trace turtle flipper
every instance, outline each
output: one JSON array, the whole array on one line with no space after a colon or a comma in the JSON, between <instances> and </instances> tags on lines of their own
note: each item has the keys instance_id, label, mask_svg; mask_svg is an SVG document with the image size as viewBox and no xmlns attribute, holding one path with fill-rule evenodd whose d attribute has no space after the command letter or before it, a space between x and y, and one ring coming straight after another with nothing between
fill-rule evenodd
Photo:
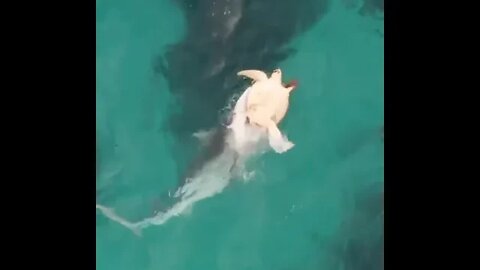
<instances>
[{"instance_id":1,"label":"turtle flipper","mask_svg":"<svg viewBox=\"0 0 480 270\"><path fill-rule=\"evenodd\" d=\"M262 71L258 70L243 70L239 72L238 71L237 75L247 77L255 81L259 81L266 80L268 79L267 75Z\"/></svg>"},{"instance_id":2,"label":"turtle flipper","mask_svg":"<svg viewBox=\"0 0 480 270\"><path fill-rule=\"evenodd\" d=\"M287 139L286 136L282 135L280 131L274 121L270 121L272 122L268 125L268 138L270 146L274 149L275 152L280 153L286 152L294 146L294 144Z\"/></svg>"}]
</instances>

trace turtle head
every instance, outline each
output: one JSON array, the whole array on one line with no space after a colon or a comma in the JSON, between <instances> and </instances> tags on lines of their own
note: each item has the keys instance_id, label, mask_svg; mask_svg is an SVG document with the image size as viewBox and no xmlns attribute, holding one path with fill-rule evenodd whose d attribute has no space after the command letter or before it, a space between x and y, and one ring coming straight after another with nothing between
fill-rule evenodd
<instances>
[{"instance_id":1,"label":"turtle head","mask_svg":"<svg viewBox=\"0 0 480 270\"><path fill-rule=\"evenodd\" d=\"M281 70L278 68L276 69L274 69L272 73L271 78L275 79L273 80L279 80L277 81L281 82L282 74Z\"/></svg>"}]
</instances>

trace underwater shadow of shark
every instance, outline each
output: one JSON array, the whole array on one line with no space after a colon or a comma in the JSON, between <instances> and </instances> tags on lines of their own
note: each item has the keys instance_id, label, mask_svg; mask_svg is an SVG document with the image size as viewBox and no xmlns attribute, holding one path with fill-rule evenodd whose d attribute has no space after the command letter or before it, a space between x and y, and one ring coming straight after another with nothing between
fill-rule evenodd
<instances>
[{"instance_id":1,"label":"underwater shadow of shark","mask_svg":"<svg viewBox=\"0 0 480 270\"><path fill-rule=\"evenodd\" d=\"M201 130L209 130L218 125L219 114L232 96L239 93L243 86L236 77L236 72L249 68L270 71L296 51L288 46L290 41L310 28L326 13L328 0L254 0L175 0L185 16L187 29L184 39L169 47L166 53L157 61L155 69L166 78L169 90L176 100L180 111L172 115L168 122L168 130L172 132L177 140L171 151L178 166L178 175L187 175L190 168L182 166L186 160L195 160L193 166L201 167L197 161L203 158L195 158L196 153L192 150L196 142L191 135ZM217 137L223 134L219 129ZM216 157L212 151L211 157Z\"/></svg>"},{"instance_id":2,"label":"underwater shadow of shark","mask_svg":"<svg viewBox=\"0 0 480 270\"><path fill-rule=\"evenodd\" d=\"M179 178L177 186L181 186L208 163L216 158L223 152L226 133L223 126L228 125L229 119L219 125L219 115L229 100L244 87L234 73L247 67L263 70L271 70L295 51L287 46L290 41L310 28L326 13L329 0L281 0L175 0L186 18L186 35L180 42L169 47L165 55L158 59L155 69L166 78L170 90L177 102L176 106L181 111L172 115L168 121L168 130L173 133L175 140L172 151L173 157L176 161ZM192 136L200 130L210 130L208 138L214 138L205 143L199 151L195 151L197 142ZM163 195L159 202L168 200L167 196ZM184 166L186 160L193 161Z\"/></svg>"},{"instance_id":3,"label":"underwater shadow of shark","mask_svg":"<svg viewBox=\"0 0 480 270\"><path fill-rule=\"evenodd\" d=\"M185 15L187 28L185 39L172 46L156 65L156 70L162 73L167 80L171 92L178 102L181 112L171 117L169 128L175 136L177 141L174 146L173 153L178 165L187 160L191 160L191 147L194 143L191 135L200 130L208 130L214 127L199 154L188 168L178 168L181 176L176 191L193 184L188 180L193 178L227 154L232 155L231 164L224 164L230 174L237 163L236 155L226 146L229 136L225 123L218 125L218 114L227 102L241 87L234 75L236 71L249 67L254 67L261 70L271 69L295 51L285 46L296 36L313 26L326 12L328 0L281 0L176 0ZM151 218L146 218L143 223L132 223L122 219L123 225L135 231L140 231ZM98 209L108 216L119 218L112 210L97 204ZM162 198L172 198L165 194ZM156 206L153 212L159 212ZM174 206L179 201L174 199Z\"/></svg>"},{"instance_id":4,"label":"underwater shadow of shark","mask_svg":"<svg viewBox=\"0 0 480 270\"><path fill-rule=\"evenodd\" d=\"M95 207L107 217L133 231L135 234L140 236L142 229L146 228L152 225L161 225L173 217L183 214L193 207L193 204L198 201L214 195L220 192L227 187L234 174L234 169L241 165L250 157L262 150L262 144L268 136L265 128L249 124L246 115L248 88L240 97L237 102L231 115L231 121L229 125L225 127L220 127L211 133L203 133L197 134L198 138L209 147L203 152L208 153L203 157L209 160L200 160L201 167L195 166L190 177L186 177L184 182L177 189L173 196L175 200L172 206L164 211L158 211L152 216L136 222L129 221L115 213L115 211L98 203ZM294 81L286 85L295 87L298 84ZM211 153L220 152L216 158L212 158Z\"/></svg>"}]
</instances>

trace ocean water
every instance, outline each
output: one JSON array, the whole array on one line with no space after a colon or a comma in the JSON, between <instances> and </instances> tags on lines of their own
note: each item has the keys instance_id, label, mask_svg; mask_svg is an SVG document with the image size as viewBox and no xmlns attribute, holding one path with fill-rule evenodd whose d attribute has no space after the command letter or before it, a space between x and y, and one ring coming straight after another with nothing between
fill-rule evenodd
<instances>
[{"instance_id":1,"label":"ocean water","mask_svg":"<svg viewBox=\"0 0 480 270\"><path fill-rule=\"evenodd\" d=\"M181 215L170 218L167 222L144 229L140 237L118 223L106 218L97 209L96 248L96 269L175 269L239 269L383 269L383 189L384 59L383 20L363 11L361 1L331 0L325 15L309 29L289 42L297 51L279 64L286 78L299 80L299 86L292 95L290 109L281 128L296 145L285 154L266 153L249 163L249 170L255 173L246 181L233 181L221 191L195 203ZM97 202L110 207L128 220L140 220L155 210L159 195L175 187L179 177L178 168L184 168L189 161L173 158L174 144L179 142L165 123L179 106L171 92L166 78L154 70L155 63L171 44L178 42L186 35L186 24L183 14L172 0L96 0L97 44L96 48L97 88Z\"/></svg>"}]
</instances>

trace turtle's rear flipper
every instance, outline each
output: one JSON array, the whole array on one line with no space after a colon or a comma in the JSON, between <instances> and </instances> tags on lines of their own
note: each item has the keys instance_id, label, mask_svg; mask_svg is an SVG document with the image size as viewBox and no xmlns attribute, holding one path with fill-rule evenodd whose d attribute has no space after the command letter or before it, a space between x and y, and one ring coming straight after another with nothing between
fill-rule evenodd
<instances>
[{"instance_id":1,"label":"turtle's rear flipper","mask_svg":"<svg viewBox=\"0 0 480 270\"><path fill-rule=\"evenodd\" d=\"M270 146L274 149L275 152L280 153L286 152L294 146L294 144L287 139L286 136L283 136L277 126L272 120L268 127L268 138Z\"/></svg>"}]
</instances>

